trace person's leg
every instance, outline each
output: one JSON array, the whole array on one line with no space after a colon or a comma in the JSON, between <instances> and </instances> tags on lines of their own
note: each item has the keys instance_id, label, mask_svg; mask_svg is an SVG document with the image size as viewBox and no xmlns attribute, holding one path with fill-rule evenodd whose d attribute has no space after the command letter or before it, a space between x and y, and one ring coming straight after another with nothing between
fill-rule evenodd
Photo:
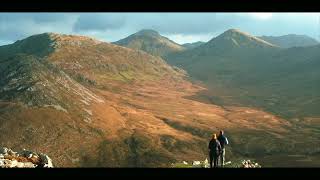
<instances>
[{"instance_id":1,"label":"person's leg","mask_svg":"<svg viewBox=\"0 0 320 180\"><path fill-rule=\"evenodd\" d=\"M224 167L225 159L225 148L222 149L222 154L220 156L220 163L221 167Z\"/></svg>"},{"instance_id":2,"label":"person's leg","mask_svg":"<svg viewBox=\"0 0 320 180\"><path fill-rule=\"evenodd\" d=\"M218 167L218 156L216 154L214 157L214 166L215 168Z\"/></svg>"},{"instance_id":3,"label":"person's leg","mask_svg":"<svg viewBox=\"0 0 320 180\"><path fill-rule=\"evenodd\" d=\"M210 152L209 156L210 162L210 168L212 168L213 158L213 156Z\"/></svg>"}]
</instances>

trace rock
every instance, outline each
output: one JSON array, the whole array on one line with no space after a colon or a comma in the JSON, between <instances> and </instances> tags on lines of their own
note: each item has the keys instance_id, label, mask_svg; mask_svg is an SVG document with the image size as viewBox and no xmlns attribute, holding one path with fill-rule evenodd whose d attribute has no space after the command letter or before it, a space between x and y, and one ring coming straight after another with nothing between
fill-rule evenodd
<instances>
[{"instance_id":1,"label":"rock","mask_svg":"<svg viewBox=\"0 0 320 180\"><path fill-rule=\"evenodd\" d=\"M22 167L27 168L34 168L38 166L30 162L27 162L23 164L25 165Z\"/></svg>"},{"instance_id":2,"label":"rock","mask_svg":"<svg viewBox=\"0 0 320 180\"><path fill-rule=\"evenodd\" d=\"M29 168L42 167L46 168L53 167L52 159L47 156L47 155L42 153L38 155L37 153L30 151L24 149L24 150L18 153L11 150L12 149L4 148L0 148L0 168Z\"/></svg>"},{"instance_id":3,"label":"rock","mask_svg":"<svg viewBox=\"0 0 320 180\"><path fill-rule=\"evenodd\" d=\"M12 162L11 160L9 167L17 167L18 163L18 161L17 160L13 160Z\"/></svg>"},{"instance_id":4,"label":"rock","mask_svg":"<svg viewBox=\"0 0 320 180\"><path fill-rule=\"evenodd\" d=\"M14 167L23 168L24 168L25 163L19 162L16 163L18 164Z\"/></svg>"},{"instance_id":5,"label":"rock","mask_svg":"<svg viewBox=\"0 0 320 180\"><path fill-rule=\"evenodd\" d=\"M12 149L7 149L7 154L12 156L16 156L17 154L18 153L11 150Z\"/></svg>"},{"instance_id":6,"label":"rock","mask_svg":"<svg viewBox=\"0 0 320 180\"><path fill-rule=\"evenodd\" d=\"M31 158L34 153L31 151L29 151L25 149L22 149L24 150L19 153L19 154L24 157L30 157Z\"/></svg>"},{"instance_id":7,"label":"rock","mask_svg":"<svg viewBox=\"0 0 320 180\"><path fill-rule=\"evenodd\" d=\"M245 168L260 168L261 166L259 164L254 162L250 160L243 160L242 163L242 167Z\"/></svg>"},{"instance_id":8,"label":"rock","mask_svg":"<svg viewBox=\"0 0 320 180\"><path fill-rule=\"evenodd\" d=\"M209 165L210 167L207 157L204 162L203 160L203 162L202 165L203 163L202 167L207 168L209 168Z\"/></svg>"},{"instance_id":9,"label":"rock","mask_svg":"<svg viewBox=\"0 0 320 180\"><path fill-rule=\"evenodd\" d=\"M2 147L0 147L0 154L7 155L8 153L8 148Z\"/></svg>"},{"instance_id":10,"label":"rock","mask_svg":"<svg viewBox=\"0 0 320 180\"><path fill-rule=\"evenodd\" d=\"M208 163L208 159L206 158L204 162L206 165Z\"/></svg>"},{"instance_id":11,"label":"rock","mask_svg":"<svg viewBox=\"0 0 320 180\"><path fill-rule=\"evenodd\" d=\"M183 164L187 165L189 164L185 161L183 161Z\"/></svg>"},{"instance_id":12,"label":"rock","mask_svg":"<svg viewBox=\"0 0 320 180\"><path fill-rule=\"evenodd\" d=\"M200 161L193 161L193 164L191 165L198 167L202 164L201 163Z\"/></svg>"},{"instance_id":13,"label":"rock","mask_svg":"<svg viewBox=\"0 0 320 180\"><path fill-rule=\"evenodd\" d=\"M53 166L53 164L51 158L49 158L46 154L40 153L39 158L40 156L41 165L42 163L43 167L48 168L52 168Z\"/></svg>"}]
</instances>

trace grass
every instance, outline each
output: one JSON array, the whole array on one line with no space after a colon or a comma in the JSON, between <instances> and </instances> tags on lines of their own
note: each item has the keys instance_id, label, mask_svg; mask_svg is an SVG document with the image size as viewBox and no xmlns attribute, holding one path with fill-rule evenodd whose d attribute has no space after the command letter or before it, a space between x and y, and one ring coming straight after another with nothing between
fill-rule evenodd
<instances>
[{"instance_id":1,"label":"grass","mask_svg":"<svg viewBox=\"0 0 320 180\"><path fill-rule=\"evenodd\" d=\"M174 163L170 166L173 168L193 168L192 164L177 163Z\"/></svg>"}]
</instances>

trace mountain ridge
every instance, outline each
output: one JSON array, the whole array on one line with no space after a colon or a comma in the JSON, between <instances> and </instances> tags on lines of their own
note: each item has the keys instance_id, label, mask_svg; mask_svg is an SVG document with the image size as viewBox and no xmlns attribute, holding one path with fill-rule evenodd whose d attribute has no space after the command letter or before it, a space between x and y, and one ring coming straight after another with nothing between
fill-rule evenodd
<instances>
[{"instance_id":1,"label":"mountain ridge","mask_svg":"<svg viewBox=\"0 0 320 180\"><path fill-rule=\"evenodd\" d=\"M157 32L153 30L147 29L143 29L123 39L114 42L114 44L123 46L144 51L153 55L162 57L166 55L174 52L183 51L184 47L167 38L167 37L162 36Z\"/></svg>"},{"instance_id":2,"label":"mountain ridge","mask_svg":"<svg viewBox=\"0 0 320 180\"><path fill-rule=\"evenodd\" d=\"M318 45L319 43L318 41L310 37L305 35L289 34L288 35L276 36L261 36L258 38L264 39L264 40L277 45L283 48L300 47L307 46L311 46Z\"/></svg>"},{"instance_id":3,"label":"mountain ridge","mask_svg":"<svg viewBox=\"0 0 320 180\"><path fill-rule=\"evenodd\" d=\"M205 44L205 42L201 41L196 41L198 42L188 43L183 44L181 45L188 49L191 49L199 46L203 44Z\"/></svg>"}]
</instances>

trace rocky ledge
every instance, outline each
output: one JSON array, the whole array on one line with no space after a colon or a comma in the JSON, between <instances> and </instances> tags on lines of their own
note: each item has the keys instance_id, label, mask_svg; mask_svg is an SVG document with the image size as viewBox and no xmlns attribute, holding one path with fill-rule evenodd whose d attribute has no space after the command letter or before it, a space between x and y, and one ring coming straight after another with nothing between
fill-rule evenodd
<instances>
[{"instance_id":1,"label":"rocky ledge","mask_svg":"<svg viewBox=\"0 0 320 180\"><path fill-rule=\"evenodd\" d=\"M45 154L41 153L37 153L30 151L24 149L23 151L19 152L15 152L12 150L8 148L2 147L0 147L0 168L52 168L53 166L52 160Z\"/></svg>"},{"instance_id":2,"label":"rocky ledge","mask_svg":"<svg viewBox=\"0 0 320 180\"><path fill-rule=\"evenodd\" d=\"M252 160L237 160L233 162L229 161L225 162L224 168L261 168L261 165L260 165ZM173 163L172 162L171 167L176 168L209 168L210 166L210 165L207 158L203 161L194 161L189 163L185 161L182 161L182 163Z\"/></svg>"}]
</instances>

